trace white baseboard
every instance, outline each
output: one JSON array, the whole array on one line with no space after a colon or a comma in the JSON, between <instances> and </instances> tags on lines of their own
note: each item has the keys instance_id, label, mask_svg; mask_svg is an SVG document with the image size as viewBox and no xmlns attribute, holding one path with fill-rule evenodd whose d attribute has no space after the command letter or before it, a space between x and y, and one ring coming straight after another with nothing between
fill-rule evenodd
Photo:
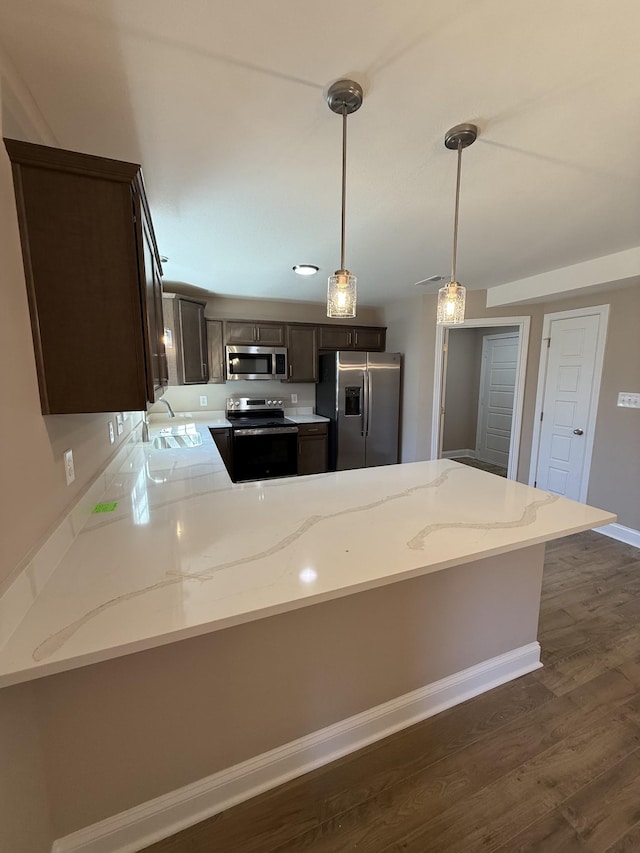
<instances>
[{"instance_id":1,"label":"white baseboard","mask_svg":"<svg viewBox=\"0 0 640 853\"><path fill-rule=\"evenodd\" d=\"M58 839L53 844L52 853L132 853L266 791L372 743L506 682L540 668L540 645L533 642L459 672L212 775Z\"/></svg>"},{"instance_id":2,"label":"white baseboard","mask_svg":"<svg viewBox=\"0 0 640 853\"><path fill-rule=\"evenodd\" d=\"M476 450L472 449L459 449L461 450L445 451L441 451L441 458L448 459L460 457L477 458L477 454Z\"/></svg>"},{"instance_id":3,"label":"white baseboard","mask_svg":"<svg viewBox=\"0 0 640 853\"><path fill-rule=\"evenodd\" d=\"M640 548L640 530L633 529L617 523L613 523L595 529L595 531L621 542Z\"/></svg>"}]
</instances>

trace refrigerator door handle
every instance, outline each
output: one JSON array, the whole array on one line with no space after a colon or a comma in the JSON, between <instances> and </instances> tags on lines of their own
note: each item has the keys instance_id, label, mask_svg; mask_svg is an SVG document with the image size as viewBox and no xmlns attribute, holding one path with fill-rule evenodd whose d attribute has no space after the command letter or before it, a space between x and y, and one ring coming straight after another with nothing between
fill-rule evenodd
<instances>
[{"instance_id":1,"label":"refrigerator door handle","mask_svg":"<svg viewBox=\"0 0 640 853\"><path fill-rule=\"evenodd\" d=\"M369 375L366 370L363 375L363 407L362 434L363 437L368 434L369 424Z\"/></svg>"},{"instance_id":2,"label":"refrigerator door handle","mask_svg":"<svg viewBox=\"0 0 640 853\"><path fill-rule=\"evenodd\" d=\"M372 398L371 377L371 371L367 369L366 380L368 385L367 402L367 431L366 433L368 437L371 415Z\"/></svg>"}]
</instances>

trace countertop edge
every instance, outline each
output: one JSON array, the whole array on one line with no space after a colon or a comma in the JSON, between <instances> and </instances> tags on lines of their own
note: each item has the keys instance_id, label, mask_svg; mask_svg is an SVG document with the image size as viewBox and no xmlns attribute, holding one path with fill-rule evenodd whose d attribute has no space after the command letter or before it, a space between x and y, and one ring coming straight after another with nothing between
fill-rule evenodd
<instances>
[{"instance_id":1,"label":"countertop edge","mask_svg":"<svg viewBox=\"0 0 640 853\"><path fill-rule=\"evenodd\" d=\"M0 674L0 689L95 664L108 661L219 631L356 594L462 565L478 560L482 560L541 544L588 530L593 529L594 525L585 523L576 525L553 534L534 536L531 540L494 547L478 556L459 557L434 565L408 570L394 575L376 578L323 593L263 607L240 614L150 637L49 663L39 664L29 669ZM603 519L598 521L597 527L616 522L617 515L601 511L605 514Z\"/></svg>"}]
</instances>

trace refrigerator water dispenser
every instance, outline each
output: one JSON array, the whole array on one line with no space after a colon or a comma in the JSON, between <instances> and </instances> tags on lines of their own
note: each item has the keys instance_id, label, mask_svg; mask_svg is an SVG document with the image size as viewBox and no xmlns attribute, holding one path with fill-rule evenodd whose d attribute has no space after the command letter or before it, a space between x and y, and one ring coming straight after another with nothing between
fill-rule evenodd
<instances>
[{"instance_id":1,"label":"refrigerator water dispenser","mask_svg":"<svg viewBox=\"0 0 640 853\"><path fill-rule=\"evenodd\" d=\"M347 386L345 389L345 401L344 412L345 416L361 416L361 394L362 388L358 386Z\"/></svg>"}]
</instances>

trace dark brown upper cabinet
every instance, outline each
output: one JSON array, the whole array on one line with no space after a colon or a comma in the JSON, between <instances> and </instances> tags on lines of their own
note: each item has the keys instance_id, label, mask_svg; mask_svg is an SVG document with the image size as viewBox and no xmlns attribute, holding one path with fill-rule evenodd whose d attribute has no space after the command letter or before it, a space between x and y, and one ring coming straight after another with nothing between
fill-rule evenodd
<instances>
[{"instance_id":1,"label":"dark brown upper cabinet","mask_svg":"<svg viewBox=\"0 0 640 853\"><path fill-rule=\"evenodd\" d=\"M5 139L12 167L42 409L43 414L54 414L142 410L161 396L167 384L167 367L163 336L161 265L139 165Z\"/></svg>"},{"instance_id":2,"label":"dark brown upper cabinet","mask_svg":"<svg viewBox=\"0 0 640 853\"><path fill-rule=\"evenodd\" d=\"M227 345L250 345L285 346L285 328L282 324L259 321L236 321L230 320L225 322L225 340Z\"/></svg>"},{"instance_id":3,"label":"dark brown upper cabinet","mask_svg":"<svg viewBox=\"0 0 640 853\"><path fill-rule=\"evenodd\" d=\"M343 350L384 351L386 334L386 327L351 327L335 325L320 325L318 329L318 349L333 350Z\"/></svg>"},{"instance_id":4,"label":"dark brown upper cabinet","mask_svg":"<svg viewBox=\"0 0 640 853\"><path fill-rule=\"evenodd\" d=\"M206 322L204 315L205 303L175 294L163 294L163 307L165 334L165 344L168 368L169 385L203 384L209 381Z\"/></svg>"},{"instance_id":5,"label":"dark brown upper cabinet","mask_svg":"<svg viewBox=\"0 0 640 853\"><path fill-rule=\"evenodd\" d=\"M288 358L289 381L296 382L318 382L318 361L317 328L311 325L297 324L291 324L286 326L286 342Z\"/></svg>"},{"instance_id":6,"label":"dark brown upper cabinet","mask_svg":"<svg viewBox=\"0 0 640 853\"><path fill-rule=\"evenodd\" d=\"M207 334L208 356L209 384L221 384L225 383L224 357L223 332L223 324L221 320L213 320L207 319L206 324Z\"/></svg>"}]
</instances>

